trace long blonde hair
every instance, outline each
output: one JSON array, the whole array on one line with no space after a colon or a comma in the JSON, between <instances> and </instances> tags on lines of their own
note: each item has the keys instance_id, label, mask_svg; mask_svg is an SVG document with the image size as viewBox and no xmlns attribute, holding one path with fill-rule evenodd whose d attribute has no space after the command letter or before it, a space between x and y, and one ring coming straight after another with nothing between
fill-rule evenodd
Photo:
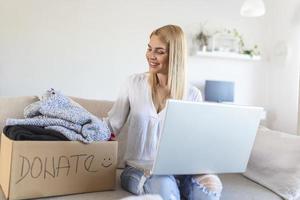
<instances>
[{"instance_id":1,"label":"long blonde hair","mask_svg":"<svg viewBox=\"0 0 300 200\"><path fill-rule=\"evenodd\" d=\"M167 87L170 92L169 96L164 99L163 98L163 102L156 102L164 104L167 98L177 99L181 100L184 96L186 91L186 63L187 57L186 42L184 33L180 27L175 25L167 25L154 30L150 35L150 39L154 35L158 36L161 41L167 44L169 50L168 54L169 58L168 71L168 78ZM152 95L154 102L157 101L156 87L158 83L158 79L156 74L151 74L150 72L149 79L149 83L152 91Z\"/></svg>"}]
</instances>

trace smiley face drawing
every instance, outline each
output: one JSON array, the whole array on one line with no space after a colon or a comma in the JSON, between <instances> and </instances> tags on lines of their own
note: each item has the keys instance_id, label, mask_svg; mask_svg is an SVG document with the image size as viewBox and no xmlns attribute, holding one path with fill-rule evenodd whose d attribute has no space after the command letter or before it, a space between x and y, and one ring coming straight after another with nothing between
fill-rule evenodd
<instances>
[{"instance_id":1,"label":"smiley face drawing","mask_svg":"<svg viewBox=\"0 0 300 200\"><path fill-rule=\"evenodd\" d=\"M101 164L102 167L107 168L111 166L112 164L112 160L109 156L108 158L104 158L102 163Z\"/></svg>"}]
</instances>

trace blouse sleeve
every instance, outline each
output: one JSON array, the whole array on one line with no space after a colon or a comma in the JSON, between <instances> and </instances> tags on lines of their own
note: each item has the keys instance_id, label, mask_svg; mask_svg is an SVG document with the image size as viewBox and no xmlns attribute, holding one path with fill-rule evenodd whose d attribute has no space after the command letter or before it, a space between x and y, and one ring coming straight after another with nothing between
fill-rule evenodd
<instances>
[{"instance_id":1,"label":"blouse sleeve","mask_svg":"<svg viewBox=\"0 0 300 200\"><path fill-rule=\"evenodd\" d=\"M201 93L199 89L196 89L197 92L195 94L195 101L199 102L203 101L203 99Z\"/></svg>"},{"instance_id":2,"label":"blouse sleeve","mask_svg":"<svg viewBox=\"0 0 300 200\"><path fill-rule=\"evenodd\" d=\"M194 86L192 86L190 90L190 97L191 101L199 102L203 101L202 95L200 90Z\"/></svg>"},{"instance_id":3,"label":"blouse sleeve","mask_svg":"<svg viewBox=\"0 0 300 200\"><path fill-rule=\"evenodd\" d=\"M129 95L129 91L130 83L129 78L122 87L117 99L114 104L110 111L108 112L108 116L105 120L107 123L111 131L117 135L119 134L122 127L123 127L127 120L130 109Z\"/></svg>"}]
</instances>

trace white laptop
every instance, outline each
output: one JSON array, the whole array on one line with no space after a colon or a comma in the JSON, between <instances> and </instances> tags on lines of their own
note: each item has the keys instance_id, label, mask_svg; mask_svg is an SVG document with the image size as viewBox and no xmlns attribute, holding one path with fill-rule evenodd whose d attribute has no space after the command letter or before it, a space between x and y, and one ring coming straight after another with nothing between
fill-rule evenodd
<instances>
[{"instance_id":1,"label":"white laptop","mask_svg":"<svg viewBox=\"0 0 300 200\"><path fill-rule=\"evenodd\" d=\"M156 158L154 161L127 161L128 165L136 167L143 170L149 175L153 174L158 175L196 174L209 173L230 173L245 172L254 142L259 123L262 115L263 108L258 107L242 106L227 104L199 102L192 102L173 100L167 100L165 115L162 132L160 136Z\"/></svg>"}]
</instances>

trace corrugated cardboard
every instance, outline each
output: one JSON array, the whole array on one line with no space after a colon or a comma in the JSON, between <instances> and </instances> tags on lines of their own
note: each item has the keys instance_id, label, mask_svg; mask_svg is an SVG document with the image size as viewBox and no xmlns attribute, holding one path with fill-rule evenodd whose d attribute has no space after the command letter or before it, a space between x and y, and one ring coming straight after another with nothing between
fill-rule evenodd
<instances>
[{"instance_id":1,"label":"corrugated cardboard","mask_svg":"<svg viewBox=\"0 0 300 200\"><path fill-rule=\"evenodd\" d=\"M117 162L117 141L101 142L97 142L90 144L85 144L74 141L15 141L11 140L2 133L0 160L0 182L6 198L13 199L24 199L59 195L109 190L115 189L115 178Z\"/></svg>"}]
</instances>

